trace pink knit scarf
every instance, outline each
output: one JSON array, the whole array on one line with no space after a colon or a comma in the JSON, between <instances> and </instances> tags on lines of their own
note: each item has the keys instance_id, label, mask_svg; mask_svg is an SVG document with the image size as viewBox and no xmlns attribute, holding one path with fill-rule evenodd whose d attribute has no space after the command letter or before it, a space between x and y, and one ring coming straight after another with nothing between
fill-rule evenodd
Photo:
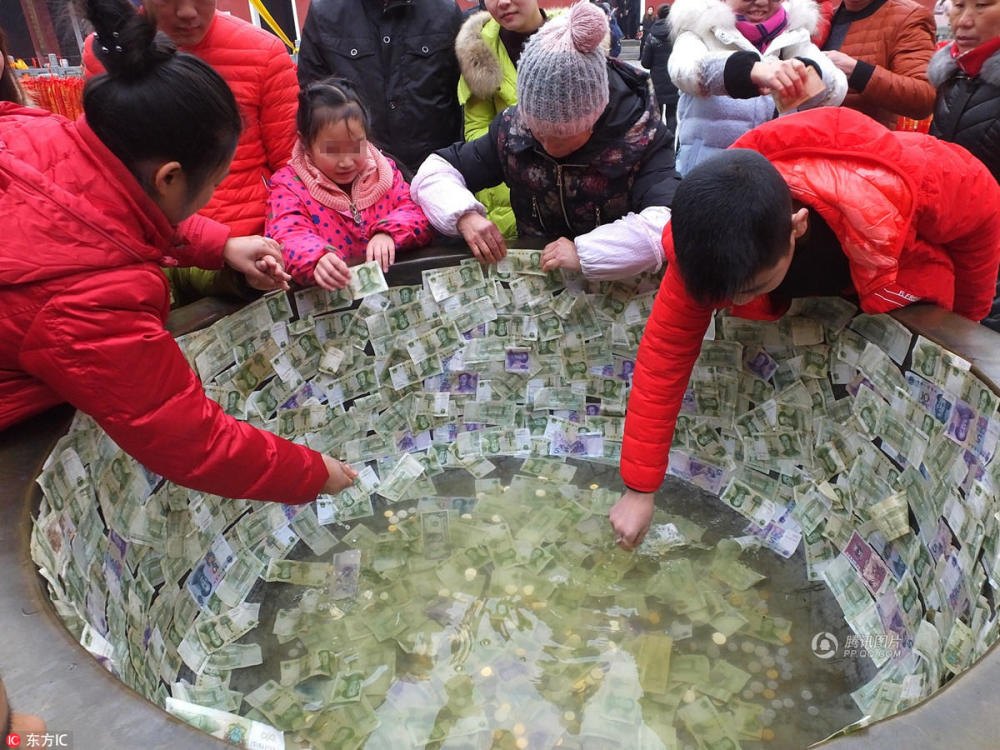
<instances>
[{"instance_id":1,"label":"pink knit scarf","mask_svg":"<svg viewBox=\"0 0 1000 750\"><path fill-rule=\"evenodd\" d=\"M744 16L736 14L736 27L760 52L764 52L772 41L786 28L788 23L787 14L783 6L779 6L778 10L767 19L759 23L747 21Z\"/></svg>"},{"instance_id":2,"label":"pink knit scarf","mask_svg":"<svg viewBox=\"0 0 1000 750\"><path fill-rule=\"evenodd\" d=\"M370 208L386 195L393 183L393 173L391 165L375 146L367 142L368 158L362 171L354 180L350 188L350 195L318 169L300 141L296 141L292 156L289 162L313 198L326 207L342 213L352 213L352 205L358 210Z\"/></svg>"}]
</instances>

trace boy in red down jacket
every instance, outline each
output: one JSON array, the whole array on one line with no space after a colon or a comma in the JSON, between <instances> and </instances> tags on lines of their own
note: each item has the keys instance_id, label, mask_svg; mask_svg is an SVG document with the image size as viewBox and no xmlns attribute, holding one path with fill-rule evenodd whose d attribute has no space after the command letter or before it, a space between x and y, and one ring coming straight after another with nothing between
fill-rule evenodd
<instances>
[{"instance_id":1,"label":"boy in red down jacket","mask_svg":"<svg viewBox=\"0 0 1000 750\"><path fill-rule=\"evenodd\" d=\"M921 301L935 304L978 322L991 310L1000 259L1000 188L983 165L963 149L919 133L893 132L854 110L823 108L775 120L746 133L727 151L703 163L683 180L674 199L672 218L662 237L668 265L639 349L627 414L620 471L627 491L609 513L618 543L629 549L642 542L653 512L653 496L666 472L675 422L703 337L715 310L731 306L735 315L758 319L780 318L794 297L845 294L856 297L864 313L883 313Z\"/></svg>"}]
</instances>

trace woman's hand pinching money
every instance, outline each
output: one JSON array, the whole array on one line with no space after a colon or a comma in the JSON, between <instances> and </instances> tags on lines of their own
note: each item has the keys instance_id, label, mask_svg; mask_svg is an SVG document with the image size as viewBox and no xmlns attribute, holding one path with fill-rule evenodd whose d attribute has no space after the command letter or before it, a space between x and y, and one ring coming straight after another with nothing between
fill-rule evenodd
<instances>
[{"instance_id":1,"label":"woman's hand pinching money","mask_svg":"<svg viewBox=\"0 0 1000 750\"><path fill-rule=\"evenodd\" d=\"M474 256L482 263L489 264L496 263L504 258L507 252L506 243L500 231L492 221L476 212L471 211L461 216L457 223L458 230L470 248Z\"/></svg>"},{"instance_id":2,"label":"woman's hand pinching money","mask_svg":"<svg viewBox=\"0 0 1000 750\"><path fill-rule=\"evenodd\" d=\"M328 472L328 478L321 491L327 494L336 494L351 486L354 482L358 475L358 472L344 462L332 458L324 454L323 459Z\"/></svg>"},{"instance_id":3,"label":"woman's hand pinching money","mask_svg":"<svg viewBox=\"0 0 1000 750\"><path fill-rule=\"evenodd\" d=\"M630 550L640 545L649 529L654 509L654 494L637 492L632 490L627 490L609 512L609 517L615 536L615 541L625 549Z\"/></svg>"},{"instance_id":4,"label":"woman's hand pinching money","mask_svg":"<svg viewBox=\"0 0 1000 750\"><path fill-rule=\"evenodd\" d=\"M543 249L541 261L541 270L547 272L562 268L576 271L581 269L579 257L575 242L565 237L561 237L547 245Z\"/></svg>"}]
</instances>

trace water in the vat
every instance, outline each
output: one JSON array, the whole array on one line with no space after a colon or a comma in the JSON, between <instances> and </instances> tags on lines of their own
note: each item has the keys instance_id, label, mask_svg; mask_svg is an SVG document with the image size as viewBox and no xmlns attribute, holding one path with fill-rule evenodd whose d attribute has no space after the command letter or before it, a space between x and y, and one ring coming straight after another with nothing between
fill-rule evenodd
<instances>
[{"instance_id":1,"label":"water in the vat","mask_svg":"<svg viewBox=\"0 0 1000 750\"><path fill-rule=\"evenodd\" d=\"M247 693L247 703L258 705L249 715L285 730L289 747L338 748L728 748L803 748L861 717L849 694L875 671L868 659L821 658L812 651L815 634L829 631L843 644L848 633L841 611L823 583L808 583L801 551L786 561L767 549L740 550L729 539L741 536L747 521L696 487L669 480L660 493L654 525L669 523L688 544L650 554L624 552L615 545L605 511L621 489L616 469L580 463L570 487L516 474L521 459L501 461L499 490L478 493L468 473L452 471L435 477L439 496L377 506L376 516L359 525L329 528L347 536L326 556L292 555L293 559L328 562L337 551L360 548L364 555L357 590L344 597L344 582L325 588L259 582L248 600L261 602L260 625L243 640L263 646L264 665L233 672L231 688ZM446 529L421 527L426 513L448 517Z\"/></svg>"}]
</instances>

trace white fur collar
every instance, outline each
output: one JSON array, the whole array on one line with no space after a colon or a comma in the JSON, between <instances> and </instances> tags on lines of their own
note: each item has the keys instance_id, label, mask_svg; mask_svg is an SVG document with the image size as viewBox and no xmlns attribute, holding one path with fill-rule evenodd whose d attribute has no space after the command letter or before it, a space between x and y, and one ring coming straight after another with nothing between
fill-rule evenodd
<instances>
[{"instance_id":1,"label":"white fur collar","mask_svg":"<svg viewBox=\"0 0 1000 750\"><path fill-rule=\"evenodd\" d=\"M704 38L713 35L716 29L723 29L737 34L735 12L721 0L676 0L672 6L668 17L673 39L686 30ZM816 27L819 17L819 10L814 0L786 0L783 4L788 16L788 31L803 29L812 34Z\"/></svg>"}]
</instances>

